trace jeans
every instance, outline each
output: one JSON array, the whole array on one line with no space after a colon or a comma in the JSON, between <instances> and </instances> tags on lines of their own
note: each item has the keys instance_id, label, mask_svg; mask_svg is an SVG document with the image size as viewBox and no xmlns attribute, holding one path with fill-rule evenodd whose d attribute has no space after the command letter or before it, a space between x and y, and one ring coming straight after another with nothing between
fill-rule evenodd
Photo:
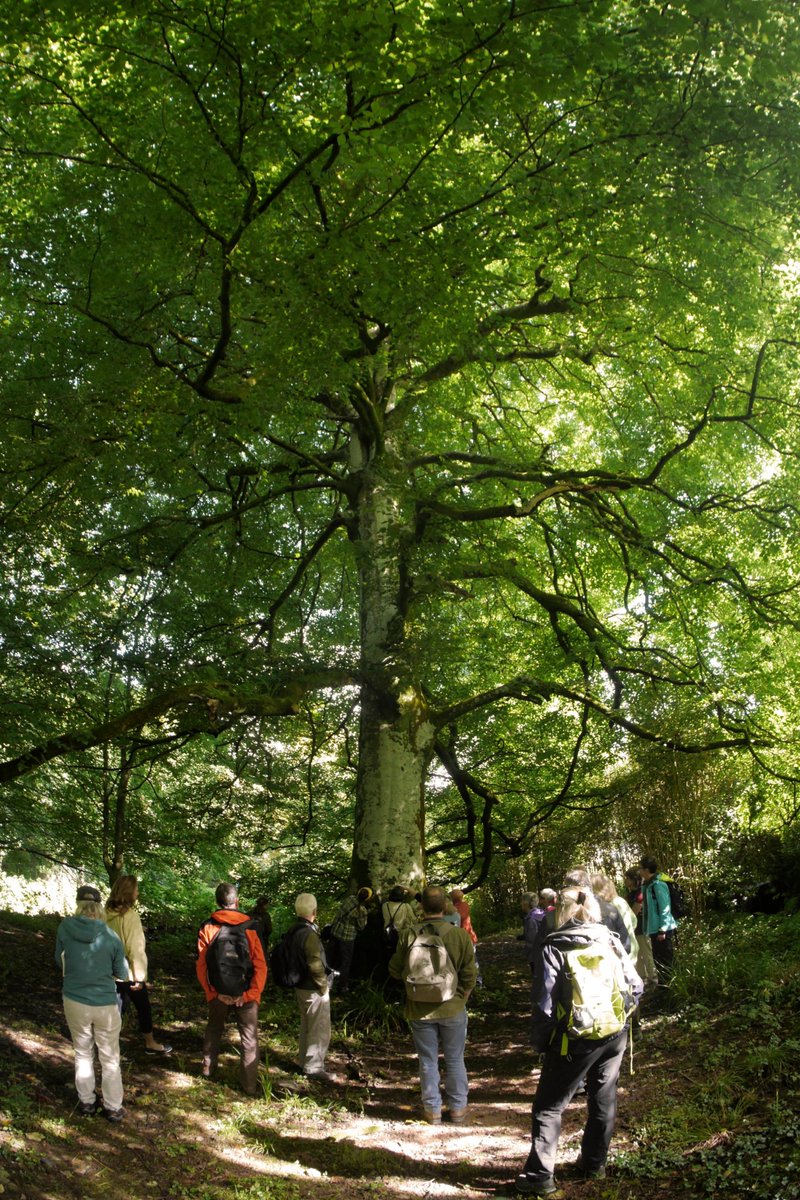
<instances>
[{"instance_id":1,"label":"jeans","mask_svg":"<svg viewBox=\"0 0 800 1200\"><path fill-rule=\"evenodd\" d=\"M300 1028L298 1057L300 1069L306 1074L316 1074L325 1070L325 1061L331 1037L330 996L329 990L325 994L296 987L295 994L300 1012Z\"/></svg>"},{"instance_id":2,"label":"jeans","mask_svg":"<svg viewBox=\"0 0 800 1200\"><path fill-rule=\"evenodd\" d=\"M617 1082L628 1039L626 1030L599 1042L570 1040L568 1055L560 1055L560 1037L545 1058L532 1110L532 1146L523 1172L534 1181L543 1184L552 1182L563 1112L585 1076L588 1114L581 1145L581 1161L584 1171L591 1172L604 1166L615 1124Z\"/></svg>"},{"instance_id":3,"label":"jeans","mask_svg":"<svg viewBox=\"0 0 800 1200\"><path fill-rule=\"evenodd\" d=\"M123 1089L120 1065L119 1039L121 1020L117 1005L91 1006L63 997L63 1005L75 1052L75 1085L80 1101L85 1104L92 1104L96 1101L95 1088L94 1050L96 1045L101 1065L102 1079L101 1087L103 1102L107 1109L116 1110L122 1107Z\"/></svg>"},{"instance_id":4,"label":"jeans","mask_svg":"<svg viewBox=\"0 0 800 1200\"><path fill-rule=\"evenodd\" d=\"M451 1111L464 1109L467 1105L468 1095L468 1080L464 1060L464 1054L467 1031L467 1013L466 1008L454 1016L436 1020L411 1020L412 1035L419 1062L421 1098L424 1110L436 1113L441 1111L440 1077L438 1061L440 1045L444 1057L446 1075L444 1089L448 1106Z\"/></svg>"},{"instance_id":5,"label":"jeans","mask_svg":"<svg viewBox=\"0 0 800 1200\"><path fill-rule=\"evenodd\" d=\"M238 1027L240 1040L240 1082L243 1092L252 1096L257 1093L259 1056L258 1039L258 1004L255 1000L239 1007L226 1004L215 998L208 1005L208 1017L203 1046L203 1075L210 1076L215 1069L222 1038L228 1016L232 1015Z\"/></svg>"}]
</instances>

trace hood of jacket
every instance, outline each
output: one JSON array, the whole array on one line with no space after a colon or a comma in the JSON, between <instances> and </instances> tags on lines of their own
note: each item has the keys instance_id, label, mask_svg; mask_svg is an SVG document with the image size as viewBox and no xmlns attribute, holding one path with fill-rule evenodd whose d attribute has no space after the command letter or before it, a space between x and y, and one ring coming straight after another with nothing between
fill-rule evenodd
<instances>
[{"instance_id":1,"label":"hood of jacket","mask_svg":"<svg viewBox=\"0 0 800 1200\"><path fill-rule=\"evenodd\" d=\"M609 945L613 936L606 926L599 923L591 923L579 922L571 919L562 926L548 934L545 939L545 945L555 948L564 954L573 949L594 944L600 944Z\"/></svg>"},{"instance_id":2,"label":"hood of jacket","mask_svg":"<svg viewBox=\"0 0 800 1200\"><path fill-rule=\"evenodd\" d=\"M214 912L211 916L210 920L220 924L236 925L249 922L251 919L247 914L237 909L222 909Z\"/></svg>"},{"instance_id":3,"label":"hood of jacket","mask_svg":"<svg viewBox=\"0 0 800 1200\"><path fill-rule=\"evenodd\" d=\"M65 918L62 924L62 932L73 941L90 944L102 936L106 927L104 921L84 916L71 916Z\"/></svg>"}]
</instances>

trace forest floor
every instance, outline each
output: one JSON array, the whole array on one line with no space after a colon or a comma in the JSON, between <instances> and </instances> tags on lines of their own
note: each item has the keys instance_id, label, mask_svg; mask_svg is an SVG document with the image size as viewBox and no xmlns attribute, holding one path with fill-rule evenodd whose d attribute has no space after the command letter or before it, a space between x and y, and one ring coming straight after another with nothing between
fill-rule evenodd
<instances>
[{"instance_id":1,"label":"forest floor","mask_svg":"<svg viewBox=\"0 0 800 1200\"><path fill-rule=\"evenodd\" d=\"M421 1122L416 1061L407 1029L373 990L335 999L329 1069L341 1079L337 1086L312 1084L293 1073L298 1017L292 995L268 985L261 1005L262 1097L249 1101L238 1090L235 1028L225 1046L218 1079L210 1083L200 1076L200 1052L205 1006L194 973L191 937L150 943L156 1028L175 1048L169 1057L147 1056L130 1013L122 1034L126 1119L118 1125L78 1115L73 1082L73 1055L63 1016L58 975L53 960L55 921L0 914L0 996L0 1194L24 1200L94 1200L112 1193L162 1200L364 1200L376 1196L410 1200L467 1200L514 1195L513 1180L528 1152L531 1101L538 1074L528 1042L528 969L513 934L491 936L479 944L485 985L471 1006L467 1058L471 1089L468 1125L432 1127ZM650 1200L696 1196L686 1173L674 1166L642 1178L618 1165L635 1146L648 1112L662 1108L670 1093L702 1088L707 1074L696 1032L675 1014L648 1016L645 1009L634 1050L633 1075L627 1055L620 1079L618 1120L607 1181L591 1183L568 1177L585 1117L585 1100L575 1100L565 1113L557 1174L566 1200L631 1200L645 1188ZM708 1146L726 1135L711 1131Z\"/></svg>"}]
</instances>

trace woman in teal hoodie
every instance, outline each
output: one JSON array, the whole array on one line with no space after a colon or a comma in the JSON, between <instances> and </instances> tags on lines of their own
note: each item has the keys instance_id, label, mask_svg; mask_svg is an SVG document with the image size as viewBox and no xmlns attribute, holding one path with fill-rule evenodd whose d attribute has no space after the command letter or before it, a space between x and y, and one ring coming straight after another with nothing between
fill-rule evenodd
<instances>
[{"instance_id":1,"label":"woman in teal hoodie","mask_svg":"<svg viewBox=\"0 0 800 1200\"><path fill-rule=\"evenodd\" d=\"M75 1052L75 1081L82 1115L91 1115L98 1111L94 1065L94 1050L96 1046L101 1063L103 1111L108 1120L119 1121L124 1115L119 1043L121 1020L117 1002L116 979L128 980L128 971L121 939L106 926L100 893L87 885L78 888L76 914L64 919L57 929L55 960L63 972L63 1005Z\"/></svg>"},{"instance_id":2,"label":"woman in teal hoodie","mask_svg":"<svg viewBox=\"0 0 800 1200\"><path fill-rule=\"evenodd\" d=\"M647 856L640 859L640 868L643 884L643 932L650 938L658 979L658 988L662 995L666 994L665 989L669 988L674 968L675 936L678 924L672 913L669 887L666 881L668 877L659 870L658 863L654 858Z\"/></svg>"}]
</instances>

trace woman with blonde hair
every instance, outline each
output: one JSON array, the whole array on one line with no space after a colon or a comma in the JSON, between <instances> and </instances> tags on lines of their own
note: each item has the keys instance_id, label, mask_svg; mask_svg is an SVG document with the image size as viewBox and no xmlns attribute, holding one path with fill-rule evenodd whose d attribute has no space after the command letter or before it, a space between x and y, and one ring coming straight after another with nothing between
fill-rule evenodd
<instances>
[{"instance_id":1,"label":"woman with blonde hair","mask_svg":"<svg viewBox=\"0 0 800 1200\"><path fill-rule=\"evenodd\" d=\"M573 885L561 891L555 915L555 929L545 937L532 986L532 1044L543 1056L540 1078L533 1104L531 1149L521 1174L516 1179L517 1194L548 1197L557 1191L554 1173L562 1113L585 1079L588 1113L576 1170L586 1179L604 1179L606 1158L615 1123L617 1081L627 1043L628 1021L643 990L642 983L618 936L601 923L601 907L592 892ZM582 993L577 980L588 982Z\"/></svg>"},{"instance_id":2,"label":"woman with blonde hair","mask_svg":"<svg viewBox=\"0 0 800 1200\"><path fill-rule=\"evenodd\" d=\"M626 900L620 896L612 880L601 872L592 875L592 889L596 897L613 905L621 916L630 937L630 948L629 953L633 963L637 962L639 951L636 935L636 917Z\"/></svg>"},{"instance_id":3,"label":"woman with blonde hair","mask_svg":"<svg viewBox=\"0 0 800 1200\"><path fill-rule=\"evenodd\" d=\"M109 926L119 937L122 942L129 969L129 980L117 980L117 991L122 1014L131 1004L136 1010L139 1029L145 1040L145 1051L149 1054L169 1054L173 1047L167 1043L159 1043L154 1036L152 1015L148 992L147 975L148 969L145 936L140 917L135 907L138 897L138 879L130 875L121 875L114 884L106 904L105 919Z\"/></svg>"},{"instance_id":4,"label":"woman with blonde hair","mask_svg":"<svg viewBox=\"0 0 800 1200\"><path fill-rule=\"evenodd\" d=\"M75 1053L75 1083L81 1115L89 1117L100 1111L110 1120L116 1122L124 1118L119 1042L121 1024L114 979L126 979L127 969L121 941L105 925L100 893L89 884L78 888L76 912L60 923L56 937L55 960L63 974L63 1006ZM102 1075L102 1107L98 1104L94 1061L95 1049L99 1057Z\"/></svg>"}]
</instances>

